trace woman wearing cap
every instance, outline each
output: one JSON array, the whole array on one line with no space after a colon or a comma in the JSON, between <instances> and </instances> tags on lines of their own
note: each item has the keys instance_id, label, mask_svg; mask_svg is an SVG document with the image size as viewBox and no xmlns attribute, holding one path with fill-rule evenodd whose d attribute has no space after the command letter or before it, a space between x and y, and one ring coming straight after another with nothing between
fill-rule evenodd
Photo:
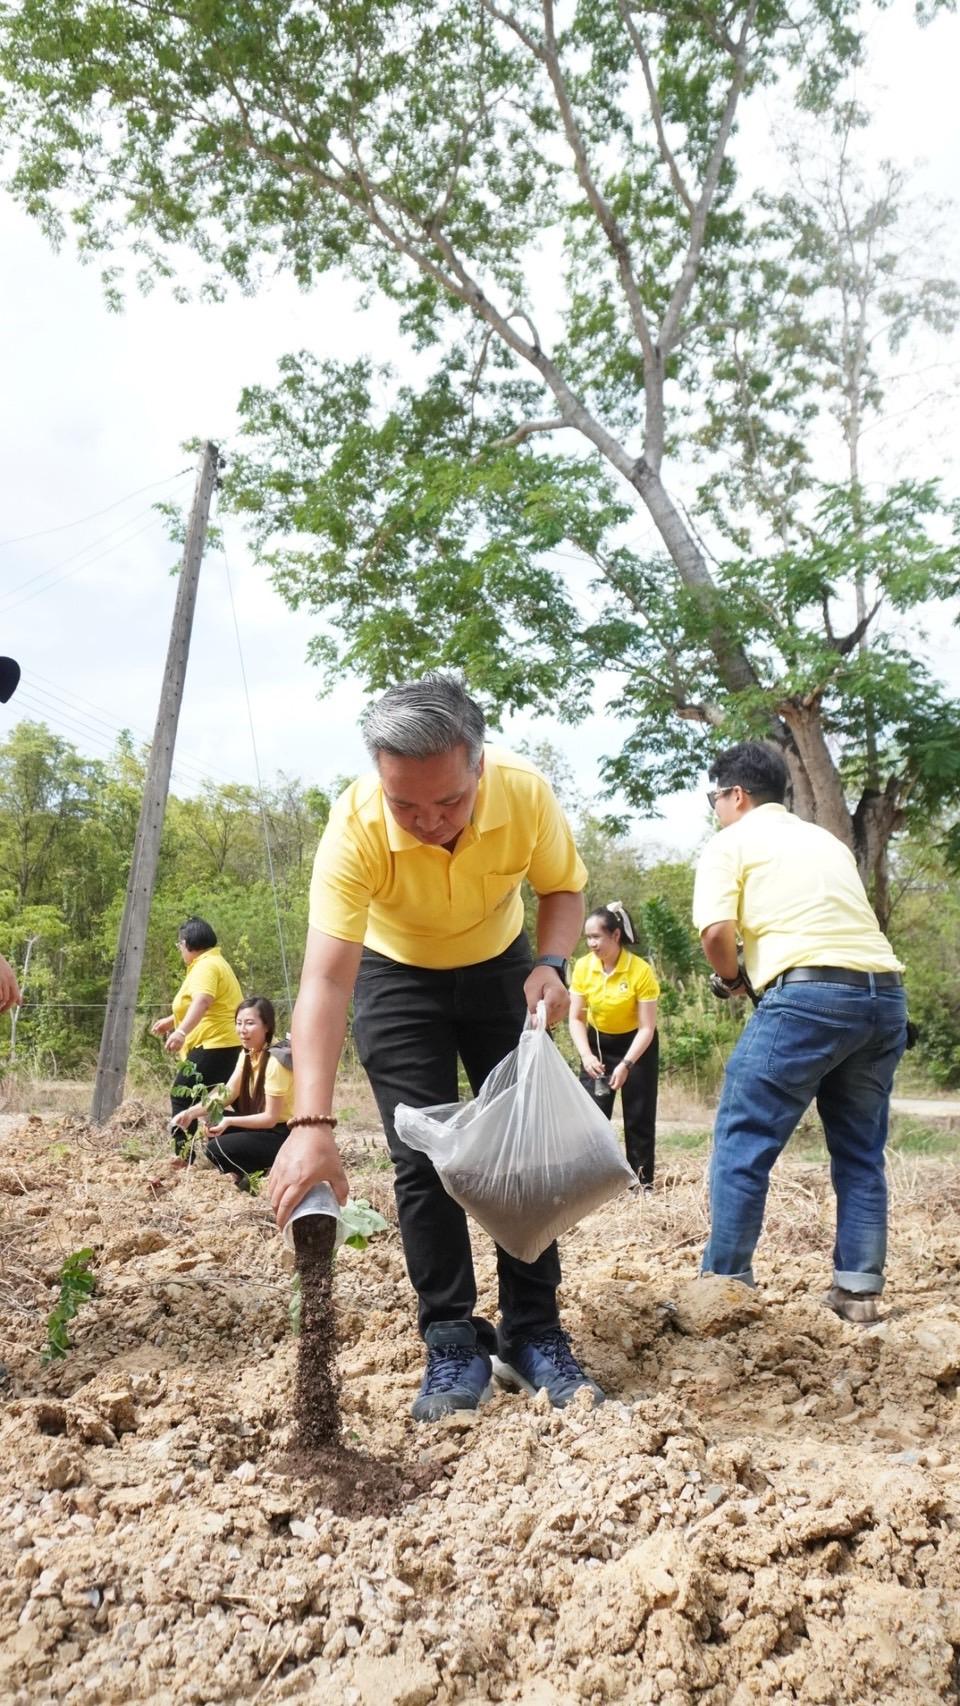
<instances>
[{"instance_id":1,"label":"woman wearing cap","mask_svg":"<svg viewBox=\"0 0 960 1706\"><path fill-rule=\"evenodd\" d=\"M653 1181L659 1050L656 1022L659 985L652 966L625 945L634 942L635 934L629 914L621 902L611 902L605 907L594 909L587 918L584 932L590 953L577 961L571 982L570 1033L582 1061L581 1083L592 1092L602 1112L611 1119L616 1092L621 1091L626 1156L646 1189Z\"/></svg>"},{"instance_id":2,"label":"woman wearing cap","mask_svg":"<svg viewBox=\"0 0 960 1706\"><path fill-rule=\"evenodd\" d=\"M243 1051L226 1088L227 1107L223 1119L207 1128L206 1154L221 1171L234 1174L237 1184L244 1189L252 1173L269 1171L289 1133L287 1121L292 1117L294 1086L289 1042L272 1047L275 1025L275 1010L269 998L254 995L242 1001L236 1011L234 1025ZM179 1114L176 1122L185 1130L203 1115L202 1103Z\"/></svg>"}]
</instances>

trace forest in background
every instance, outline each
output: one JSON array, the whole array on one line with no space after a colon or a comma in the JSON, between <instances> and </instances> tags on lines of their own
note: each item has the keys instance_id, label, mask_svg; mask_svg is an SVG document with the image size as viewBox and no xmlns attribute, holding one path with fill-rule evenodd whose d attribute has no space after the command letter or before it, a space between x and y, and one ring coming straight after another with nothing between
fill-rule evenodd
<instances>
[{"instance_id":1,"label":"forest in background","mask_svg":"<svg viewBox=\"0 0 960 1706\"><path fill-rule=\"evenodd\" d=\"M142 791L145 754L124 734L108 760L90 759L40 722L21 721L0 745L0 947L21 974L25 1005L0 1038L0 1069L5 1077L87 1077L95 1062ZM170 796L147 946L131 1064L135 1077L164 1079L168 1069L148 1025L168 1007L183 973L175 945L178 924L193 912L210 919L245 991L269 994L284 1026L289 1021L280 934L295 995L307 925L307 896L314 849L344 778L330 778L323 786L280 774L265 788L262 813L256 789L238 784L209 784L192 797ZM571 818L590 874L588 901L625 900L639 927L638 949L654 963L662 982L661 1031L665 1074L700 1094L712 1093L744 1014L711 998L707 985L708 970L689 919L694 861L637 849L602 816L597 803L579 798L563 757L545 744L529 754L548 773ZM960 899L932 839L898 844L892 870L890 935L907 968L911 1013L921 1028L921 1042L910 1064L932 1089L960 1085ZM268 835L277 890L274 897L265 852Z\"/></svg>"}]
</instances>

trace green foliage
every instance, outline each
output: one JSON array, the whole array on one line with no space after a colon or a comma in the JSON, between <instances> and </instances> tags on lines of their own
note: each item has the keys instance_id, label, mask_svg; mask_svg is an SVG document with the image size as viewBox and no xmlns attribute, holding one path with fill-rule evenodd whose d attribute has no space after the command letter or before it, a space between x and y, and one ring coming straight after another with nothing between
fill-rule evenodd
<instances>
[{"instance_id":1,"label":"green foliage","mask_svg":"<svg viewBox=\"0 0 960 1706\"><path fill-rule=\"evenodd\" d=\"M388 1229L388 1223L380 1213L371 1207L367 1199L348 1199L341 1209L341 1220L345 1233L343 1241L349 1247L360 1250L365 1249L372 1237Z\"/></svg>"},{"instance_id":2,"label":"green foliage","mask_svg":"<svg viewBox=\"0 0 960 1706\"><path fill-rule=\"evenodd\" d=\"M111 304L131 271L141 288L172 277L184 247L199 256L209 298L285 268L305 287L336 269L391 303L421 379L406 384L366 363L316 362L307 351L286 356L274 387L252 386L242 396L243 452L231 460L224 501L243 516L282 596L319 617L313 650L325 686L347 671L377 688L428 663L461 665L490 706L584 715L604 669L622 682L609 707L629 732L604 777L646 812L702 769L706 743L759 731L784 744L804 811L851 837L864 871L878 878L890 834L960 795L960 777L935 725L958 708L930 682L880 612L925 611L957 577L958 556L930 487L908 482L868 504L859 443L884 398L883 352L900 351L914 327L942 335L956 324L957 287L931 275L904 219L904 182L889 168L875 184L852 161L864 116L849 96L877 7L844 0L689 5L537 0L341 0L316 8L275 0L240 9L187 0L174 9L71 0L28 0L0 11L1 125L14 157L12 189L56 241L71 229L83 256L101 258ZM789 194L746 193L732 141L742 103L775 97L784 131L799 116L814 128L794 162ZM670 465L693 469L700 485L690 514L665 484ZM832 433L826 464L850 473L843 495L814 465L811 445ZM217 861L229 811L221 800L207 852ZM826 135L837 142L826 177L809 167ZM639 507L658 542L633 549ZM937 0L917 0L920 22L938 10ZM844 633L851 602L865 613Z\"/></svg>"},{"instance_id":3,"label":"green foliage","mask_svg":"<svg viewBox=\"0 0 960 1706\"><path fill-rule=\"evenodd\" d=\"M121 737L109 761L89 761L42 725L24 721L0 742L0 948L21 971L28 942L34 941L17 1028L17 1060L39 1077L90 1071L96 1055L143 786L144 763L127 737ZM207 784L195 799L169 798L146 950L132 1065L165 1079L171 1065L148 1026L167 1011L184 974L174 943L178 924L193 911L212 920L243 987L271 995L283 1019L286 998L273 898L266 868L263 821L253 788ZM272 849L288 965L298 967L306 935L309 870L331 803L327 789L282 775L265 792L265 814ZM0 1043L0 1070L9 1062L6 1028ZM195 1090L189 1084L183 1092L188 1106Z\"/></svg>"},{"instance_id":4,"label":"green foliage","mask_svg":"<svg viewBox=\"0 0 960 1706\"><path fill-rule=\"evenodd\" d=\"M86 1302L95 1290L96 1283L95 1276L90 1270L95 1252L90 1248L82 1248L67 1257L60 1270L60 1289L58 1303L47 1320L47 1345L43 1358L45 1362L65 1357L70 1347L68 1324L76 1315L82 1303Z\"/></svg>"}]
</instances>

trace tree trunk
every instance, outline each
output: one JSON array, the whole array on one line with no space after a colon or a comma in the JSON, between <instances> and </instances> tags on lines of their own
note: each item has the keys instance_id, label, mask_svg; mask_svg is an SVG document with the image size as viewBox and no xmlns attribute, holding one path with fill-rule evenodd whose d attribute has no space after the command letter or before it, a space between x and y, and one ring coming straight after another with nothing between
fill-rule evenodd
<instances>
[{"instance_id":1,"label":"tree trunk","mask_svg":"<svg viewBox=\"0 0 960 1706\"><path fill-rule=\"evenodd\" d=\"M869 789L864 792L853 816L854 848L859 870L872 901L881 929L886 930L891 908L889 885L889 847L892 836L902 824L903 816L900 800L900 779L892 776L883 791Z\"/></svg>"},{"instance_id":2,"label":"tree trunk","mask_svg":"<svg viewBox=\"0 0 960 1706\"><path fill-rule=\"evenodd\" d=\"M791 768L802 767L806 783L799 802L807 807L807 811L798 810L798 815L806 816L812 801L812 821L829 830L856 854L854 827L838 771L824 734L819 704L808 705L787 701L779 706L779 713L792 735L796 751ZM788 753L788 767L792 763Z\"/></svg>"}]
</instances>

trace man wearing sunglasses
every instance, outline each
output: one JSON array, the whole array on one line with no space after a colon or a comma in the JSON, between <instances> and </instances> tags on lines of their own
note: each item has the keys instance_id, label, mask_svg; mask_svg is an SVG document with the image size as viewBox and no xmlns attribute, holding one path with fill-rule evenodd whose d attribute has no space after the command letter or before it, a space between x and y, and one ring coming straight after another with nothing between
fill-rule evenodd
<instances>
[{"instance_id":1,"label":"man wearing sunglasses","mask_svg":"<svg viewBox=\"0 0 960 1706\"><path fill-rule=\"evenodd\" d=\"M702 1269L753 1284L752 1257L762 1226L770 1170L808 1106L815 1100L823 1124L838 1207L833 1284L824 1301L846 1321L876 1321L886 1253L887 1202L884 1157L893 1074L906 1044L906 1009L900 964L877 924L849 849L830 832L793 816L784 806L788 771L779 753L762 743L743 742L719 754L708 772L715 785L707 797L721 827L697 864L693 912L706 957L732 997L755 991L760 1004L729 1059L716 1120L710 1172L710 1228Z\"/></svg>"}]
</instances>

